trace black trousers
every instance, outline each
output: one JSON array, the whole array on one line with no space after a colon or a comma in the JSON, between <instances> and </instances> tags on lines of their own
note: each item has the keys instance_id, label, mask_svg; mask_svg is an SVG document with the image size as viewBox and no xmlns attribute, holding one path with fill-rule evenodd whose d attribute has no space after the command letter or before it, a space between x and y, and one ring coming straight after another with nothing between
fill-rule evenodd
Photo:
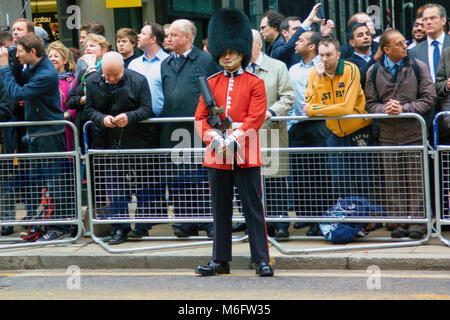
<instances>
[{"instance_id":1,"label":"black trousers","mask_svg":"<svg viewBox=\"0 0 450 320\"><path fill-rule=\"evenodd\" d=\"M267 237L267 232L264 214L264 209L262 199L262 188L260 171L260 167L242 168L235 166L233 170L224 170L208 168L208 176L210 184L214 218L213 260L217 262L227 262L232 260L232 226L233 204L233 187L235 184L238 190L248 231L251 255L252 261L257 263L270 261Z\"/></svg>"}]
</instances>

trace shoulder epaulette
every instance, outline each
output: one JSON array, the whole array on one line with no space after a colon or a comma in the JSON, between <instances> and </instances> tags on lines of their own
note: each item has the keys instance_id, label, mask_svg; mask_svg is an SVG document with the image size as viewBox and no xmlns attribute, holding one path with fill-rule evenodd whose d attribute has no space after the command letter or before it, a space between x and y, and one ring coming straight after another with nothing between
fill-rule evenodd
<instances>
[{"instance_id":1,"label":"shoulder epaulette","mask_svg":"<svg viewBox=\"0 0 450 320\"><path fill-rule=\"evenodd\" d=\"M220 74L224 72L222 71L220 71L208 77L207 79L211 79L211 78L215 77Z\"/></svg>"}]
</instances>

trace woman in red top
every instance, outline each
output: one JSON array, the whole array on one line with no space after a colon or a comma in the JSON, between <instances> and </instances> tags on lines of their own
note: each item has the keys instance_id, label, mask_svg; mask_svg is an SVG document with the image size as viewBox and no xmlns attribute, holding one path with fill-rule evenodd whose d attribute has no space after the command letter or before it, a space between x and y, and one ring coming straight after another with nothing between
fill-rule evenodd
<instances>
[{"instance_id":1,"label":"woman in red top","mask_svg":"<svg viewBox=\"0 0 450 320\"><path fill-rule=\"evenodd\" d=\"M207 147L204 160L204 164L208 169L214 216L213 259L205 266L199 266L195 269L196 273L204 276L229 273L229 261L231 261L233 200L233 187L237 185L248 229L252 261L256 264L256 272L261 276L273 276L273 268L268 264L270 260L267 239L267 234L262 197L262 189L260 172L261 160L258 131L264 122L267 104L264 82L254 74L244 71L251 57L252 35L248 19L241 10L234 9L221 9L212 17L208 30L208 50L225 70L210 77L208 81L217 105L224 108L223 113L219 115L222 121L228 116L233 120L232 127L223 133L211 127L208 122L209 111L201 96L195 115L197 131L202 138Z\"/></svg>"}]
</instances>

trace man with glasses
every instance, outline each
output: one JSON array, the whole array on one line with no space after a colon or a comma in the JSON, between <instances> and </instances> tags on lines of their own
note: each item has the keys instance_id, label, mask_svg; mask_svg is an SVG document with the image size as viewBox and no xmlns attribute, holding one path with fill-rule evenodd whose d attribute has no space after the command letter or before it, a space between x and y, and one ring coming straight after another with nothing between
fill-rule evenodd
<instances>
[{"instance_id":1,"label":"man with glasses","mask_svg":"<svg viewBox=\"0 0 450 320\"><path fill-rule=\"evenodd\" d=\"M427 36L426 41L423 41L410 51L410 58L416 58L426 63L430 72L433 82L435 82L436 73L442 51L444 49L450 45L450 36L446 35L444 31L444 28L447 22L445 8L437 4L428 4L424 6L422 20Z\"/></svg>"}]
</instances>

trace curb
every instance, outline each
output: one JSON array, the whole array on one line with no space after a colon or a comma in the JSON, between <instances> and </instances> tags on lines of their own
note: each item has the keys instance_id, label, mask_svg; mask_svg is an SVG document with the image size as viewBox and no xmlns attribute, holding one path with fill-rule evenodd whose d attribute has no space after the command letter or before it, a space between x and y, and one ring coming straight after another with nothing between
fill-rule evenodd
<instances>
[{"instance_id":1,"label":"curb","mask_svg":"<svg viewBox=\"0 0 450 320\"><path fill-rule=\"evenodd\" d=\"M14 255L0 255L0 270L39 269L66 269L73 264L83 269L190 269L194 270L195 266L205 264L212 258L208 255L187 256L149 255L88 255L26 255L22 256ZM366 270L370 266L375 265L384 270L415 270L450 271L450 257L440 257L440 255L422 255L400 254L395 255L389 254L379 254L375 256L353 255L352 256L338 255L279 256L274 258L274 268L282 270L361 270ZM251 268L250 256L234 256L231 265L232 269L246 270Z\"/></svg>"}]
</instances>

